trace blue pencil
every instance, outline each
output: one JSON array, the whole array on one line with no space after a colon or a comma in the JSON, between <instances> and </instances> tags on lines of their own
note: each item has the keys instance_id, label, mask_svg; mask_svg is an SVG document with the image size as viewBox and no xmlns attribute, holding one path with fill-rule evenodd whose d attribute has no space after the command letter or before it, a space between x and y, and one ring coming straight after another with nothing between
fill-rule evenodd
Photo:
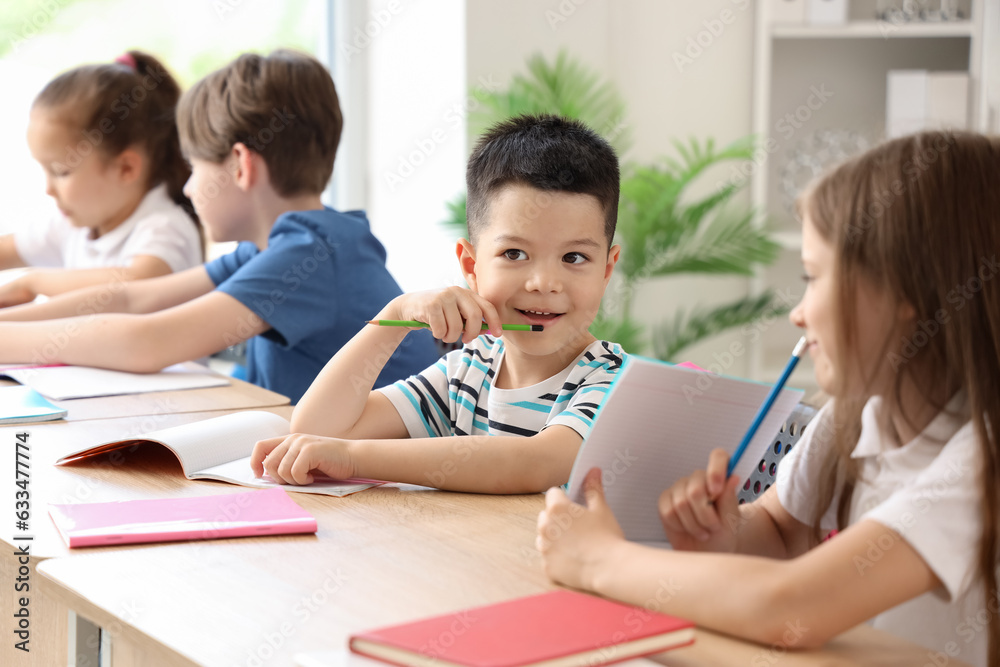
<instances>
[{"instance_id":1,"label":"blue pencil","mask_svg":"<svg viewBox=\"0 0 1000 667\"><path fill-rule=\"evenodd\" d=\"M794 370L806 345L806 338L802 336L793 350L792 355L778 381L773 387L765 400L739 446L731 457L727 471L727 478L732 475L733 471L774 403L778 395L783 388L791 374Z\"/></svg>"}]
</instances>

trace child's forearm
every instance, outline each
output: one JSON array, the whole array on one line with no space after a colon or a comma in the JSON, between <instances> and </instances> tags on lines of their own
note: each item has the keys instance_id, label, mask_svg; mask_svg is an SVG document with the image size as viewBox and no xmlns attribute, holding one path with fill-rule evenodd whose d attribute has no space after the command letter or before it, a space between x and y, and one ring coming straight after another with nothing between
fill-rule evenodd
<instances>
[{"instance_id":1,"label":"child's forearm","mask_svg":"<svg viewBox=\"0 0 1000 667\"><path fill-rule=\"evenodd\" d=\"M810 645L815 638L798 635L785 642L781 634L798 621L793 605L785 605L778 594L786 562L738 555L674 551L620 541L606 554L594 572L589 573L587 587L601 595L690 620L703 627L767 644L783 643L790 647Z\"/></svg>"},{"instance_id":2,"label":"child's forearm","mask_svg":"<svg viewBox=\"0 0 1000 667\"><path fill-rule=\"evenodd\" d=\"M359 477L423 485L451 491L501 494L534 493L567 482L578 447L545 440L544 433L529 438L513 436L463 436L394 440L368 440L352 441L349 446L355 475Z\"/></svg>"},{"instance_id":3,"label":"child's forearm","mask_svg":"<svg viewBox=\"0 0 1000 667\"><path fill-rule=\"evenodd\" d=\"M146 369L131 367L130 359L141 356L130 352L140 338L126 322L117 320L131 316L109 315L98 318L79 317L33 322L0 323L0 363L30 363L34 364L61 363L137 371Z\"/></svg>"},{"instance_id":4,"label":"child's forearm","mask_svg":"<svg viewBox=\"0 0 1000 667\"><path fill-rule=\"evenodd\" d=\"M98 286L103 286L112 289L117 285L136 278L128 269L120 267L108 267L89 269L35 269L31 270L15 282L23 285L25 289L36 295L54 296L80 289Z\"/></svg>"},{"instance_id":5,"label":"child's forearm","mask_svg":"<svg viewBox=\"0 0 1000 667\"><path fill-rule=\"evenodd\" d=\"M123 282L87 288L56 296L42 303L32 303L0 309L0 321L15 322L49 320L102 313L128 312L128 301Z\"/></svg>"},{"instance_id":6,"label":"child's forearm","mask_svg":"<svg viewBox=\"0 0 1000 667\"><path fill-rule=\"evenodd\" d=\"M409 330L404 328L369 326L364 328L342 347L326 365L297 404L291 420L292 431L332 437L350 438L352 430L359 420L365 408L372 388L380 372Z\"/></svg>"}]
</instances>

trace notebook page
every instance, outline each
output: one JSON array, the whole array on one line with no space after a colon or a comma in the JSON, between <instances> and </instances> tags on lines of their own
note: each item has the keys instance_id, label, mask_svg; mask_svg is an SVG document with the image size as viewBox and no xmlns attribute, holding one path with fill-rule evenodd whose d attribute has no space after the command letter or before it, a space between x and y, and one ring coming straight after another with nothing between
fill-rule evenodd
<instances>
[{"instance_id":1,"label":"notebook page","mask_svg":"<svg viewBox=\"0 0 1000 667\"><path fill-rule=\"evenodd\" d=\"M583 502L582 482L587 471L594 467L602 468L606 497L628 540L654 542L665 540L657 508L660 494L678 480L707 465L709 452L718 446L734 452L770 390L770 386L673 366L631 355L603 404L589 436L582 445L570 478L569 495L576 502ZM780 394L734 472L742 481L747 478L802 395L800 390L785 389Z\"/></svg>"},{"instance_id":2,"label":"notebook page","mask_svg":"<svg viewBox=\"0 0 1000 667\"><path fill-rule=\"evenodd\" d=\"M133 438L137 440L148 439L164 443L171 447L177 455L187 476L192 477L195 473L217 465L250 456L256 441L284 435L289 433L289 421L277 415L261 411L242 411L156 431Z\"/></svg>"},{"instance_id":3,"label":"notebook page","mask_svg":"<svg viewBox=\"0 0 1000 667\"><path fill-rule=\"evenodd\" d=\"M384 483L379 481L354 479L344 480L335 480L314 471L314 483L307 485L279 484L267 476L257 479L252 472L249 456L242 458L201 470L192 477L199 479L211 479L225 481L256 488L281 488L290 492L310 493L342 497Z\"/></svg>"},{"instance_id":4,"label":"notebook page","mask_svg":"<svg viewBox=\"0 0 1000 667\"><path fill-rule=\"evenodd\" d=\"M59 400L200 388L229 385L228 379L193 361L171 366L158 373L141 374L79 366L54 366L10 368L4 370L3 374L24 385L29 386L50 399Z\"/></svg>"}]
</instances>

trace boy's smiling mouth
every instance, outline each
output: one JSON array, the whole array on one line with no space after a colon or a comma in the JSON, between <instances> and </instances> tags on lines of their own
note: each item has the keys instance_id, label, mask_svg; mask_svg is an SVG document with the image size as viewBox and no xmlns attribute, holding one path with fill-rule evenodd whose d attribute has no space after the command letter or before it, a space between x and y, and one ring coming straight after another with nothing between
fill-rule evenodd
<instances>
[{"instance_id":1,"label":"boy's smiling mouth","mask_svg":"<svg viewBox=\"0 0 1000 667\"><path fill-rule=\"evenodd\" d=\"M565 314L548 311L523 309L515 309L519 313L531 324L543 324L550 323Z\"/></svg>"}]
</instances>

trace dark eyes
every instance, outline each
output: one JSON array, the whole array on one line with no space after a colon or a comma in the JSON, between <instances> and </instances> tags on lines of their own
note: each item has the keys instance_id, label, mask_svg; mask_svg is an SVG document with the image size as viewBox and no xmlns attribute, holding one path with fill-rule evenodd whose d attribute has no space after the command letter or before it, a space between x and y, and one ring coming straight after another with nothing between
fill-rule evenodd
<instances>
[{"instance_id":1,"label":"dark eyes","mask_svg":"<svg viewBox=\"0 0 1000 667\"><path fill-rule=\"evenodd\" d=\"M577 252L569 252L562 257L563 261L570 264L580 264L586 262L589 258L581 253ZM523 250L515 249L507 249L502 254L505 258L512 261L519 261L527 259L527 255Z\"/></svg>"}]
</instances>

